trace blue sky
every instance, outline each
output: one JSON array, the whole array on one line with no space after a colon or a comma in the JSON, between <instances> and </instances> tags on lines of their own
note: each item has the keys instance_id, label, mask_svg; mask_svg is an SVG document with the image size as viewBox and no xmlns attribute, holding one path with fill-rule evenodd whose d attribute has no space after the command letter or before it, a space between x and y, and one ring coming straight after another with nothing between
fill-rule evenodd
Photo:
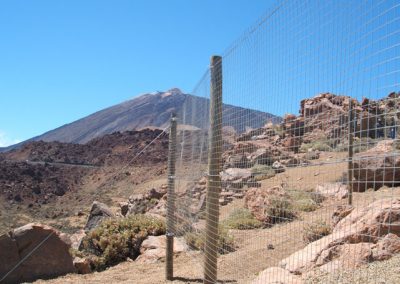
<instances>
[{"instance_id":1,"label":"blue sky","mask_svg":"<svg viewBox=\"0 0 400 284\"><path fill-rule=\"evenodd\" d=\"M209 93L209 77L199 82L208 67L210 55L224 54L223 69L224 102L281 115L298 112L300 100L325 92L355 97L360 100L364 97L375 99L382 98L394 91L400 91L400 0L345 0L289 0L107 0L71 0L43 1L0 0L0 147L38 135L107 107L144 93L178 87L185 92L207 97Z\"/></svg>"},{"instance_id":2,"label":"blue sky","mask_svg":"<svg viewBox=\"0 0 400 284\"><path fill-rule=\"evenodd\" d=\"M29 1L13 0L1 0L0 8L0 146L11 144L34 136L80 118L101 109L134 97L142 93L178 87L185 91L190 92L208 66L210 55L220 53L275 2L271 0L253 0L250 5L248 0L118 0L114 1L42 0Z\"/></svg>"}]
</instances>

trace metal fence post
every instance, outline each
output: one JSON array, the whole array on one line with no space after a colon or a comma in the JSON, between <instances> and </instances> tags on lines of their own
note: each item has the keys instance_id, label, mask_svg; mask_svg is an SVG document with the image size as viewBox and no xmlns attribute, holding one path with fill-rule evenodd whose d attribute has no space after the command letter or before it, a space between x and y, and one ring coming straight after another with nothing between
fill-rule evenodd
<instances>
[{"instance_id":1,"label":"metal fence post","mask_svg":"<svg viewBox=\"0 0 400 284\"><path fill-rule=\"evenodd\" d=\"M173 113L171 117L170 126L169 141L168 164L168 181L167 204L167 220L166 243L166 280L173 280L173 251L174 243L175 221L175 180L176 146L177 120L176 115Z\"/></svg>"},{"instance_id":2,"label":"metal fence post","mask_svg":"<svg viewBox=\"0 0 400 284\"><path fill-rule=\"evenodd\" d=\"M347 181L349 193L348 196L348 205L352 205L353 201L353 138L354 140L353 133L353 122L354 118L352 102L351 97L349 97L349 115L348 132L349 130L348 137L349 142L348 149L348 181Z\"/></svg>"},{"instance_id":3,"label":"metal fence post","mask_svg":"<svg viewBox=\"0 0 400 284\"><path fill-rule=\"evenodd\" d=\"M211 130L209 144L208 169L208 177L206 201L206 229L204 275L204 284L217 283L217 267L218 245L219 234L218 230L219 224L219 197L221 189L221 181L220 176L222 156L222 58L219 56L212 56L211 61L210 111L210 124Z\"/></svg>"}]
</instances>

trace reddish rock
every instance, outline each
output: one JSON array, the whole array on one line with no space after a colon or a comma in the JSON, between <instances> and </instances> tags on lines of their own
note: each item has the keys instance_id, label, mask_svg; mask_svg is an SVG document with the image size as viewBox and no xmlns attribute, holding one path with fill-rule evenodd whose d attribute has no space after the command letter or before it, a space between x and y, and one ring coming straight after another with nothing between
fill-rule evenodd
<instances>
[{"instance_id":1,"label":"reddish rock","mask_svg":"<svg viewBox=\"0 0 400 284\"><path fill-rule=\"evenodd\" d=\"M285 212L282 213L282 216L272 216L268 214L268 208L272 205L279 200L286 200L291 199L282 187L277 186L270 188L252 188L248 189L246 193L244 198L245 206L254 215L256 219L266 224L272 224L280 221L284 221L293 217L287 212L288 216L284 216Z\"/></svg>"},{"instance_id":2,"label":"reddish rock","mask_svg":"<svg viewBox=\"0 0 400 284\"><path fill-rule=\"evenodd\" d=\"M31 223L16 229L5 235L0 236L0 259L5 261L0 261L0 275L3 277L17 265L17 268L6 277L2 283L9 283L30 282L39 279L47 279L74 272L73 260L69 252L70 246L63 239L60 233L51 227L39 224ZM16 264L29 255L19 266Z\"/></svg>"},{"instance_id":3,"label":"reddish rock","mask_svg":"<svg viewBox=\"0 0 400 284\"><path fill-rule=\"evenodd\" d=\"M369 188L378 189L384 185L391 186L396 186L400 184L400 153L393 151L393 140L385 140L378 143L375 147L370 149L367 151L359 153L354 156L353 163L354 175L353 190L362 192Z\"/></svg>"},{"instance_id":4,"label":"reddish rock","mask_svg":"<svg viewBox=\"0 0 400 284\"><path fill-rule=\"evenodd\" d=\"M347 185L345 185L341 183L326 183L318 185L317 186L315 191L319 194L326 198L330 198L341 199L345 198L348 196L348 192Z\"/></svg>"},{"instance_id":5,"label":"reddish rock","mask_svg":"<svg viewBox=\"0 0 400 284\"><path fill-rule=\"evenodd\" d=\"M89 260L84 258L75 257L73 261L73 264L75 268L77 273L82 274L88 274L92 272Z\"/></svg>"}]
</instances>

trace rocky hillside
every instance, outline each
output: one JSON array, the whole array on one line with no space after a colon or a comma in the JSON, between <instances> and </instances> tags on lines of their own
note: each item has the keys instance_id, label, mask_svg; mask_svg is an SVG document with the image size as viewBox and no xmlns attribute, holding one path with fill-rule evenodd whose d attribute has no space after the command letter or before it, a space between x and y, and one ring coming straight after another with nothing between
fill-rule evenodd
<instances>
[{"instance_id":1,"label":"rocky hillside","mask_svg":"<svg viewBox=\"0 0 400 284\"><path fill-rule=\"evenodd\" d=\"M170 117L172 112L178 113L181 122L201 128L206 126L208 120L209 100L204 98L182 93L179 89L172 89L166 92L161 92L146 94L136 98L97 112L74 122L70 123L31 139L29 140L38 141L55 141L73 143L85 143L95 138L118 131L137 130L150 127L163 128L168 125ZM229 122L234 122L233 128L240 133L246 130L246 128L257 128L262 126L267 120L280 121L280 117L262 112L229 105L223 105L224 121ZM245 115L247 120L239 119Z\"/></svg>"},{"instance_id":2,"label":"rocky hillside","mask_svg":"<svg viewBox=\"0 0 400 284\"><path fill-rule=\"evenodd\" d=\"M68 192L81 190L83 178L100 173L105 166L109 167L134 166L139 165L152 167L160 164L165 165L167 157L168 141L166 134L161 135L148 149L145 156L134 159L138 152L159 135L162 131L145 129L141 131L130 131L122 133L118 132L94 139L85 144L78 144L54 142L29 142L19 149L0 154L0 197L12 203L21 204L45 204Z\"/></svg>"}]
</instances>

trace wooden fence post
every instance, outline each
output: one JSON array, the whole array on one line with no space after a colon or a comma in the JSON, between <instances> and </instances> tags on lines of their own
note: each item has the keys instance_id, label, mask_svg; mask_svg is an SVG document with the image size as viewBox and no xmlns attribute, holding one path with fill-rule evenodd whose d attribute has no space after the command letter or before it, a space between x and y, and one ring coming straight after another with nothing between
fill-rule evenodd
<instances>
[{"instance_id":1,"label":"wooden fence post","mask_svg":"<svg viewBox=\"0 0 400 284\"><path fill-rule=\"evenodd\" d=\"M211 61L210 111L210 124L211 130L209 144L208 169L208 177L206 201L206 231L205 249L204 272L204 284L211 284L217 282L217 267L218 247L219 231L218 233L219 221L219 197L221 189L221 182L220 173L222 169L221 165L222 157L222 58L219 56L212 56Z\"/></svg>"},{"instance_id":2,"label":"wooden fence post","mask_svg":"<svg viewBox=\"0 0 400 284\"><path fill-rule=\"evenodd\" d=\"M349 143L348 148L348 183L347 181L349 193L348 196L348 205L352 205L353 201L353 138L354 140L353 133L353 128L354 118L352 100L350 96L349 99L349 109L348 136Z\"/></svg>"},{"instance_id":3,"label":"wooden fence post","mask_svg":"<svg viewBox=\"0 0 400 284\"><path fill-rule=\"evenodd\" d=\"M168 181L167 204L167 220L166 243L166 280L173 280L173 251L174 243L175 221L175 180L176 146L177 124L176 114L175 116L174 112L171 117L170 126L169 141L168 164Z\"/></svg>"}]
</instances>

